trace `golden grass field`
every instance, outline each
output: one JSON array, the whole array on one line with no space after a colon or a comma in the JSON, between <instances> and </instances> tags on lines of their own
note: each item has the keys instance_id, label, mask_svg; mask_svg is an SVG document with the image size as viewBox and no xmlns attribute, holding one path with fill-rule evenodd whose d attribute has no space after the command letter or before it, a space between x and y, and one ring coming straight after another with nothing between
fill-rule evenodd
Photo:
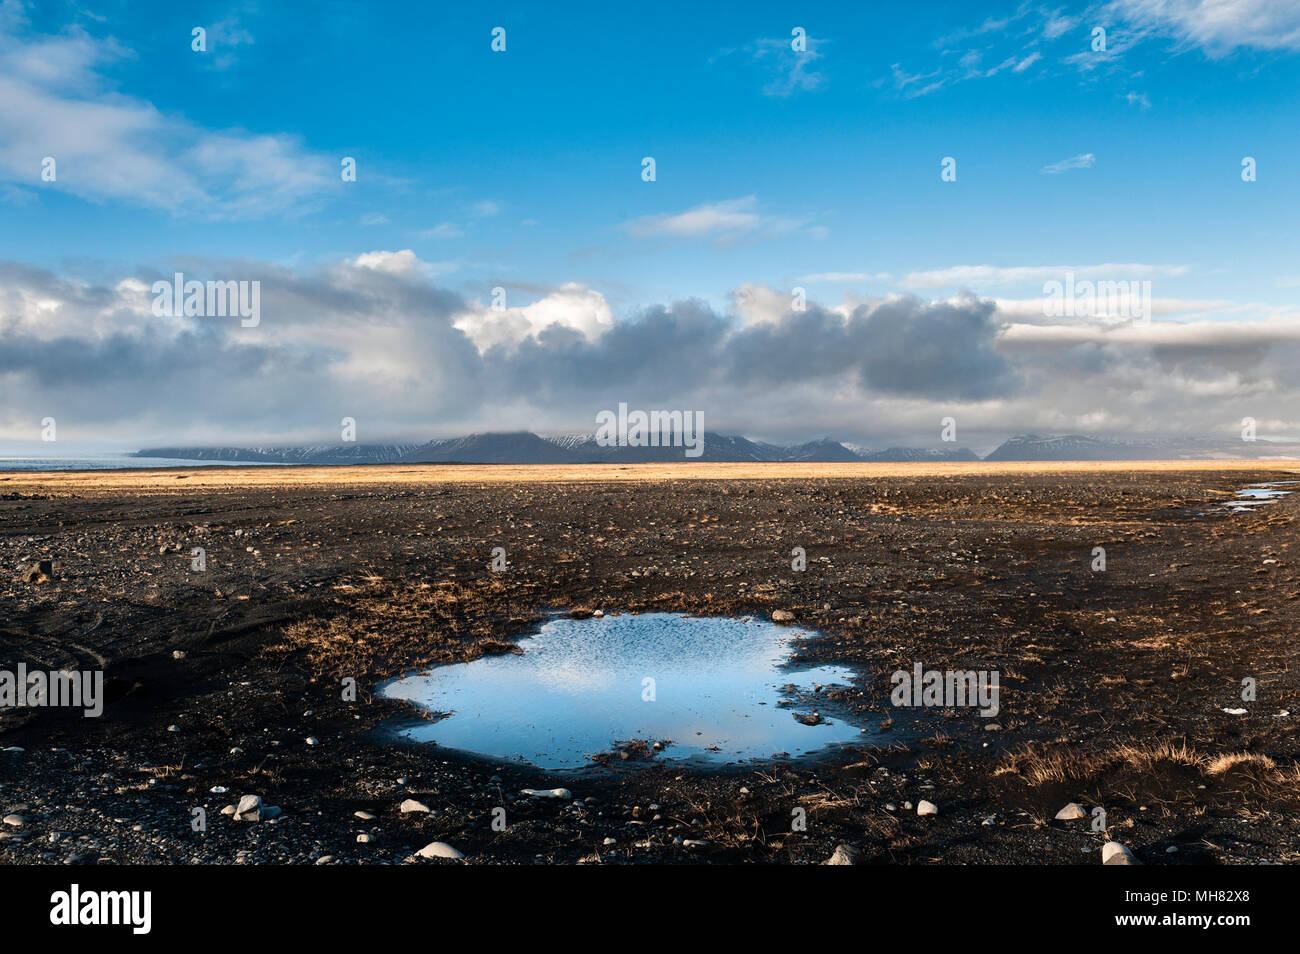
<instances>
[{"instance_id":1,"label":"golden grass field","mask_svg":"<svg viewBox=\"0 0 1300 954\"><path fill-rule=\"evenodd\" d=\"M1282 473L1300 473L1300 461L1289 459L1262 460L1203 460L1151 461L825 463L720 463L697 462L632 464L501 465L464 464L333 466L226 466L182 467L153 470L80 471L0 471L0 492L104 493L125 491L160 492L330 485L383 486L536 481L644 481L789 479L933 478L1009 474L1049 475L1091 473L1276 471Z\"/></svg>"}]
</instances>

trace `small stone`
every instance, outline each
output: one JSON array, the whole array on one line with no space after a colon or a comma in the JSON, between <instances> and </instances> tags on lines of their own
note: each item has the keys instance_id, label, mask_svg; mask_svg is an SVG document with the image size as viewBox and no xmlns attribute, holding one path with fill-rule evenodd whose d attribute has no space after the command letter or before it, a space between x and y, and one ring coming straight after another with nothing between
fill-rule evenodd
<instances>
[{"instance_id":1,"label":"small stone","mask_svg":"<svg viewBox=\"0 0 1300 954\"><path fill-rule=\"evenodd\" d=\"M319 744L317 739L313 736L308 736L305 741L307 745L312 746Z\"/></svg>"},{"instance_id":2,"label":"small stone","mask_svg":"<svg viewBox=\"0 0 1300 954\"><path fill-rule=\"evenodd\" d=\"M359 843L371 843L374 839L372 835L368 833L362 833L357 835L356 841Z\"/></svg>"},{"instance_id":3,"label":"small stone","mask_svg":"<svg viewBox=\"0 0 1300 954\"><path fill-rule=\"evenodd\" d=\"M603 610L598 609L593 612L593 617L598 619L603 618L605 614Z\"/></svg>"},{"instance_id":4,"label":"small stone","mask_svg":"<svg viewBox=\"0 0 1300 954\"><path fill-rule=\"evenodd\" d=\"M15 814L9 814L4 816L3 821L4 824L12 827L20 827L24 825L26 821L23 815Z\"/></svg>"},{"instance_id":5,"label":"small stone","mask_svg":"<svg viewBox=\"0 0 1300 954\"><path fill-rule=\"evenodd\" d=\"M399 805L399 811L404 814L411 813L428 813L430 810L428 806L417 800L408 798Z\"/></svg>"},{"instance_id":6,"label":"small stone","mask_svg":"<svg viewBox=\"0 0 1300 954\"><path fill-rule=\"evenodd\" d=\"M427 858L461 859L465 856L459 851L445 842L435 841L420 849L417 853L418 857Z\"/></svg>"},{"instance_id":7,"label":"small stone","mask_svg":"<svg viewBox=\"0 0 1300 954\"><path fill-rule=\"evenodd\" d=\"M181 650L174 650L172 654L173 659L177 660L181 660L186 658L186 652Z\"/></svg>"},{"instance_id":8,"label":"small stone","mask_svg":"<svg viewBox=\"0 0 1300 954\"><path fill-rule=\"evenodd\" d=\"M1139 864L1129 848L1119 842L1106 842L1101 848L1101 856L1103 865L1124 865L1131 866Z\"/></svg>"},{"instance_id":9,"label":"small stone","mask_svg":"<svg viewBox=\"0 0 1300 954\"><path fill-rule=\"evenodd\" d=\"M360 810L354 813L355 818L366 821L375 820L377 816L371 812Z\"/></svg>"},{"instance_id":10,"label":"small stone","mask_svg":"<svg viewBox=\"0 0 1300 954\"><path fill-rule=\"evenodd\" d=\"M241 797L234 813L235 821L260 821L262 800L259 795L246 795Z\"/></svg>"},{"instance_id":11,"label":"small stone","mask_svg":"<svg viewBox=\"0 0 1300 954\"><path fill-rule=\"evenodd\" d=\"M825 865L855 865L859 853L857 849L851 846L844 844L840 844L836 848L828 860L823 863Z\"/></svg>"},{"instance_id":12,"label":"small stone","mask_svg":"<svg viewBox=\"0 0 1300 954\"><path fill-rule=\"evenodd\" d=\"M1077 820L1087 817L1087 812L1077 803L1071 802L1066 805L1056 813L1055 818L1058 820Z\"/></svg>"},{"instance_id":13,"label":"small stone","mask_svg":"<svg viewBox=\"0 0 1300 954\"><path fill-rule=\"evenodd\" d=\"M617 844L617 839L610 837L606 837L603 842L603 846L611 846Z\"/></svg>"},{"instance_id":14,"label":"small stone","mask_svg":"<svg viewBox=\"0 0 1300 954\"><path fill-rule=\"evenodd\" d=\"M566 788L559 788L548 790L542 790L526 788L521 790L521 794L535 797L550 798L557 798L571 801L572 797L570 790Z\"/></svg>"},{"instance_id":15,"label":"small stone","mask_svg":"<svg viewBox=\"0 0 1300 954\"><path fill-rule=\"evenodd\" d=\"M792 622L795 617L791 611L778 609L772 612L771 616L772 622L781 623Z\"/></svg>"},{"instance_id":16,"label":"small stone","mask_svg":"<svg viewBox=\"0 0 1300 954\"><path fill-rule=\"evenodd\" d=\"M917 805L916 812L918 816L939 815L939 808L933 803L927 800L921 800Z\"/></svg>"}]
</instances>

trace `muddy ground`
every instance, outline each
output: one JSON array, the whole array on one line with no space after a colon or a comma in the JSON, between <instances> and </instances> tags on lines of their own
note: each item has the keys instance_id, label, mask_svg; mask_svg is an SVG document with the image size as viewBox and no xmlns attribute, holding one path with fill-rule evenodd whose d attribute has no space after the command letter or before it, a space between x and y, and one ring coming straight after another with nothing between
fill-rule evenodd
<instances>
[{"instance_id":1,"label":"muddy ground","mask_svg":"<svg viewBox=\"0 0 1300 954\"><path fill-rule=\"evenodd\" d=\"M0 481L0 668L104 669L108 700L102 718L49 709L0 709L0 804L0 863L405 863L427 843L445 841L472 863L822 863L843 843L864 863L1098 863L1105 838L1124 842L1145 865L1300 861L1300 657L1297 628L1300 493L1246 514L1216 509L1235 488L1288 473L1200 471L640 481L344 483L130 491ZM845 749L813 762L776 761L709 771L615 755L578 773L550 773L400 741L385 728L412 710L372 694L382 678L420 666L505 651L547 611L587 611L768 615L780 608L821 633L801 658L852 665L860 680L826 705L887 733L888 746ZM992 721L971 710L900 710L889 705L889 673L921 661L927 668L999 671L1002 712ZM282 810L277 818L237 822L220 810L249 793ZM1105 832L1054 816L1067 802L1105 810ZM27 581L22 566L51 558L54 579ZM570 788L571 800L522 797L521 788ZM496 546L507 549L508 570L488 570ZM208 569L192 572L190 549L204 547ZM792 548L806 548L807 570L791 569ZM1245 677L1257 680L1256 701L1241 701ZM1094 547L1106 548L1106 570L1093 570ZM356 679L357 700L344 700L343 679ZM939 815L917 816L922 798L938 805ZM206 831L191 825L197 807L206 809ZM431 810L400 813L408 797ZM791 830L801 808L807 830Z\"/></svg>"}]
</instances>

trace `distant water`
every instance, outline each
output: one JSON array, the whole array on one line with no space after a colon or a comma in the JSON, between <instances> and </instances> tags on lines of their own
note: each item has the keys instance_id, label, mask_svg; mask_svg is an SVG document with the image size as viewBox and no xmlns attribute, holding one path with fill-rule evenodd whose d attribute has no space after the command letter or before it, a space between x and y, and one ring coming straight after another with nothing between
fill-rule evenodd
<instances>
[{"instance_id":1,"label":"distant water","mask_svg":"<svg viewBox=\"0 0 1300 954\"><path fill-rule=\"evenodd\" d=\"M82 470L149 469L164 467L208 466L258 466L258 463L238 461L187 460L166 458L135 457L125 454L105 454L73 458L50 458L0 457L0 472L11 471L59 471Z\"/></svg>"}]
</instances>

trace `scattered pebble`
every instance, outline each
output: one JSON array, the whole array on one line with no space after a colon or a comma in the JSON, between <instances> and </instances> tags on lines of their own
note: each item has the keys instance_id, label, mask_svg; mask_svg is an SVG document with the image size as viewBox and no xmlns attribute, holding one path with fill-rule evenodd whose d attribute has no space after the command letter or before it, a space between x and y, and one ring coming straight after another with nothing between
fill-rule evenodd
<instances>
[{"instance_id":1,"label":"scattered pebble","mask_svg":"<svg viewBox=\"0 0 1300 954\"><path fill-rule=\"evenodd\" d=\"M461 859L465 856L459 851L445 842L435 841L420 849L417 853L418 857L427 858Z\"/></svg>"}]
</instances>

